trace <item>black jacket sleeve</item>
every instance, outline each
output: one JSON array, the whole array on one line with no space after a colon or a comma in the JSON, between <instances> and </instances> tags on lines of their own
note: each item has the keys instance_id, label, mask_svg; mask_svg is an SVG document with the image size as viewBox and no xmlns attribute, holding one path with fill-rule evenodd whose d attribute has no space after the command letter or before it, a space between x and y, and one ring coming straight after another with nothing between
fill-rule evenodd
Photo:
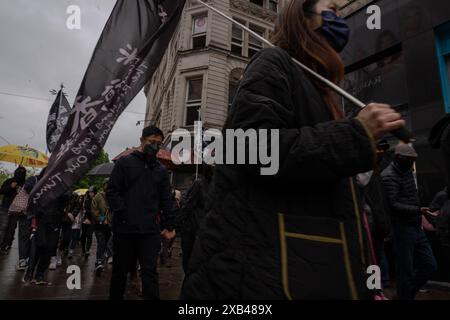
<instances>
[{"instance_id":1,"label":"black jacket sleeve","mask_svg":"<svg viewBox=\"0 0 450 320\"><path fill-rule=\"evenodd\" d=\"M38 179L36 178L38 177L34 176L26 180L25 184L24 185L24 190L29 194L32 190L36 184Z\"/></svg>"},{"instance_id":2,"label":"black jacket sleeve","mask_svg":"<svg viewBox=\"0 0 450 320\"><path fill-rule=\"evenodd\" d=\"M429 206L432 210L440 210L444 205L447 200L447 192L443 191L441 191L436 194L436 195Z\"/></svg>"},{"instance_id":3,"label":"black jacket sleeve","mask_svg":"<svg viewBox=\"0 0 450 320\"><path fill-rule=\"evenodd\" d=\"M247 68L244 78L240 85L224 129L279 129L279 143L274 144L275 149L279 145L279 169L273 177L282 181L291 180L297 180L319 182L329 182L371 170L375 162L375 144L372 136L365 125L356 119L350 119L331 121L320 123L314 126L306 126L299 128L289 128L297 108L310 108L314 113L314 108L322 107L322 101L317 100L317 106L309 105L306 98L311 88L306 87L308 82L305 75L297 69L293 72L289 57L279 49L263 49ZM293 90L299 90L305 98L300 101L292 101ZM246 166L255 174L260 175L260 168L265 166ZM277 150L272 151L269 132L268 154L276 154ZM255 143L246 138L246 148L254 147ZM293 81L294 73L298 73L303 81Z\"/></svg>"},{"instance_id":4,"label":"black jacket sleeve","mask_svg":"<svg viewBox=\"0 0 450 320\"><path fill-rule=\"evenodd\" d=\"M176 219L179 212L179 209L174 196L171 191L170 180L169 174L166 170L162 170L162 175L163 175L162 179L160 195L160 201L162 210L162 214L161 219L162 217L163 224L167 230L172 231L175 227L176 223Z\"/></svg>"},{"instance_id":5,"label":"black jacket sleeve","mask_svg":"<svg viewBox=\"0 0 450 320\"><path fill-rule=\"evenodd\" d=\"M383 184L390 207L392 209L391 212L397 215L402 216L409 216L420 213L420 207L399 202L398 199L400 188L401 181L390 175L383 175L382 178Z\"/></svg>"},{"instance_id":6,"label":"black jacket sleeve","mask_svg":"<svg viewBox=\"0 0 450 320\"><path fill-rule=\"evenodd\" d=\"M126 182L125 172L120 160L115 164L115 165L109 180L107 187L106 195L108 203L110 209L113 214L117 212L125 212L127 208L126 209L126 204L124 196L126 193L126 189L125 180Z\"/></svg>"},{"instance_id":7,"label":"black jacket sleeve","mask_svg":"<svg viewBox=\"0 0 450 320\"><path fill-rule=\"evenodd\" d=\"M0 188L0 195L6 195L12 193L12 192L17 189L11 187L11 185L14 181L14 179L7 179L2 185Z\"/></svg>"}]
</instances>

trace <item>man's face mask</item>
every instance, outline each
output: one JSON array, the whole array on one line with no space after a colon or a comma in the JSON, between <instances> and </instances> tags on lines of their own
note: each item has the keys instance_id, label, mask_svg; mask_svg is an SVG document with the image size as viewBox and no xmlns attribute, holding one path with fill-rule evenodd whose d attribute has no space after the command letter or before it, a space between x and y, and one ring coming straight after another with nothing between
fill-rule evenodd
<instances>
[{"instance_id":1,"label":"man's face mask","mask_svg":"<svg viewBox=\"0 0 450 320\"><path fill-rule=\"evenodd\" d=\"M151 160L156 160L156 156L158 152L160 147L159 144L155 143L149 143L145 145L143 149L144 154Z\"/></svg>"},{"instance_id":2,"label":"man's face mask","mask_svg":"<svg viewBox=\"0 0 450 320\"><path fill-rule=\"evenodd\" d=\"M406 171L410 170L413 167L415 160L414 158L400 157L398 157L396 161L401 170Z\"/></svg>"},{"instance_id":3,"label":"man's face mask","mask_svg":"<svg viewBox=\"0 0 450 320\"><path fill-rule=\"evenodd\" d=\"M338 52L342 51L348 43L350 35L350 30L345 19L339 17L332 11L322 11L321 15L323 20L323 24L317 31L323 35L331 46Z\"/></svg>"}]
</instances>

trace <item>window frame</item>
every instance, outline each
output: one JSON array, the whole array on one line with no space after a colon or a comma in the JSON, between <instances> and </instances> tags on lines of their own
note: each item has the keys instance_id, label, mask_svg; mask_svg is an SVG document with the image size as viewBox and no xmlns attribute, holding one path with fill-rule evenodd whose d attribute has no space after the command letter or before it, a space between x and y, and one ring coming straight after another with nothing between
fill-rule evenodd
<instances>
[{"instance_id":1,"label":"window frame","mask_svg":"<svg viewBox=\"0 0 450 320\"><path fill-rule=\"evenodd\" d=\"M203 94L204 80L204 76L202 73L201 75L191 76L187 78L186 79L186 92L185 97L184 114L183 125L186 127L193 127L195 123L189 124L187 124L188 116L188 109L197 108L197 112L202 109L202 103L204 95ZM189 100L190 88L191 81L195 81L197 80L201 80L201 94L200 99ZM196 121L195 119L194 122Z\"/></svg>"},{"instance_id":2,"label":"window frame","mask_svg":"<svg viewBox=\"0 0 450 320\"><path fill-rule=\"evenodd\" d=\"M191 39L191 43L190 47L194 50L201 49L205 48L207 45L208 22L208 14L207 12L204 12L193 15L192 16ZM196 21L196 20L202 18L206 19L206 24L205 31L203 32L195 33ZM204 45L200 47L195 47L194 42L195 38L204 38Z\"/></svg>"},{"instance_id":3,"label":"window frame","mask_svg":"<svg viewBox=\"0 0 450 320\"><path fill-rule=\"evenodd\" d=\"M437 29L436 30L436 42L438 58L439 69L441 81L441 86L442 92L445 108L446 113L450 113L450 21Z\"/></svg>"}]
</instances>

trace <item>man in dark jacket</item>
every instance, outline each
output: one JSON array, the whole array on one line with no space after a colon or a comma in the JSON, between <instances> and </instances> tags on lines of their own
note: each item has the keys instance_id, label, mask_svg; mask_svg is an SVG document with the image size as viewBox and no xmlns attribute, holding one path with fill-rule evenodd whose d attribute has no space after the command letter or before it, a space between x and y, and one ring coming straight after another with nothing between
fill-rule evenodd
<instances>
[{"instance_id":1,"label":"man in dark jacket","mask_svg":"<svg viewBox=\"0 0 450 320\"><path fill-rule=\"evenodd\" d=\"M383 171L382 178L388 199L390 210L393 229L394 243L396 255L397 271L397 294L399 299L412 300L424 284L428 281L432 274L438 267L428 240L421 227L422 219L422 215L433 215L429 208L420 207L420 202L417 188L413 173L413 165L417 157L416 151L409 145L401 144L396 147L395 154L395 159L392 164Z\"/></svg>"},{"instance_id":2,"label":"man in dark jacket","mask_svg":"<svg viewBox=\"0 0 450 320\"><path fill-rule=\"evenodd\" d=\"M383 167L386 162L387 155L386 154L390 147L388 142L383 140L378 143L377 148L378 159L377 160L378 167L376 169L369 172L358 175L356 179L361 192L361 198L370 229L375 259L373 263L378 265L381 267L382 256L384 255L384 246L385 238L390 234L389 207L385 191L384 190L381 175L382 169L386 169L387 165ZM388 275L382 272L384 277Z\"/></svg>"},{"instance_id":3,"label":"man in dark jacket","mask_svg":"<svg viewBox=\"0 0 450 320\"><path fill-rule=\"evenodd\" d=\"M2 204L0 207L0 239L2 239L2 242L0 246L0 251L3 253L7 253L11 246L14 239L14 235L17 224L17 217L8 215L8 210L11 204L18 193L19 189L24 185L26 177L26 169L22 166L20 166L15 170L13 178L5 180L0 189L0 195L3 195L3 199Z\"/></svg>"},{"instance_id":4,"label":"man in dark jacket","mask_svg":"<svg viewBox=\"0 0 450 320\"><path fill-rule=\"evenodd\" d=\"M114 234L113 249L114 254L113 267L110 290L110 299L123 299L126 286L127 273L135 269L138 259L141 269L143 295L145 299L159 299L159 290L157 268L157 259L160 249L160 236L163 235L167 239L172 239L175 235L173 228L178 208L175 200L171 192L169 175L166 169L158 162L156 157L163 140L163 134L161 130L151 125L143 130L140 149L128 156L122 158L117 161L111 175L106 194L110 209L113 215L113 222L112 229ZM161 211L166 229L162 233L157 222L157 214Z\"/></svg>"}]
</instances>

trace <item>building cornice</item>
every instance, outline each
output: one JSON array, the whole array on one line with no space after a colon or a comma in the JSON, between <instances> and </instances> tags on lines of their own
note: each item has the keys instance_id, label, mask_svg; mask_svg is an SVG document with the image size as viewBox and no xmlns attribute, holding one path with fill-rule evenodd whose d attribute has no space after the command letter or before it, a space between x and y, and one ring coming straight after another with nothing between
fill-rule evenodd
<instances>
[{"instance_id":1,"label":"building cornice","mask_svg":"<svg viewBox=\"0 0 450 320\"><path fill-rule=\"evenodd\" d=\"M277 14L271 10L262 7L255 4L251 3L247 0L230 0L230 9L234 9L239 12L247 14L261 19L273 24L276 20Z\"/></svg>"}]
</instances>

